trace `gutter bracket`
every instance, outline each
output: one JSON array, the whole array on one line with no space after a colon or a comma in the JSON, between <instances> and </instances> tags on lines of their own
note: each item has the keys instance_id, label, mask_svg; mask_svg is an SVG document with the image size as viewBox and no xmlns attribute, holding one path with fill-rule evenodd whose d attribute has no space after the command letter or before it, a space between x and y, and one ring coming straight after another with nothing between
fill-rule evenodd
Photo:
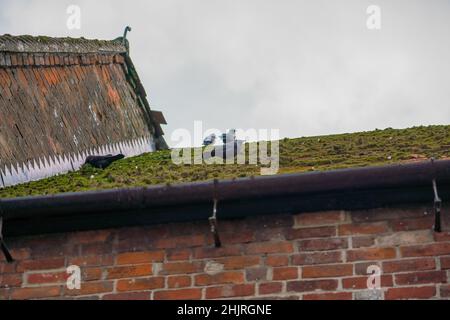
<instances>
[{"instance_id":1,"label":"gutter bracket","mask_svg":"<svg viewBox=\"0 0 450 320\"><path fill-rule=\"evenodd\" d=\"M433 179L432 182L433 186L434 198L434 210L435 216L434 231L437 232L441 232L441 215L442 201L438 194L437 184L436 183L436 179Z\"/></svg>"},{"instance_id":2,"label":"gutter bracket","mask_svg":"<svg viewBox=\"0 0 450 320\"><path fill-rule=\"evenodd\" d=\"M3 218L4 217L0 216L0 246L3 253L8 263L10 263L14 262L14 260L4 240L2 232L3 224Z\"/></svg>"},{"instance_id":3,"label":"gutter bracket","mask_svg":"<svg viewBox=\"0 0 450 320\"><path fill-rule=\"evenodd\" d=\"M218 230L217 215L217 208L218 200L215 198L214 197L213 214L209 219L208 218L211 229L211 231L214 237L214 241L215 245L216 248L221 247L221 242Z\"/></svg>"}]
</instances>

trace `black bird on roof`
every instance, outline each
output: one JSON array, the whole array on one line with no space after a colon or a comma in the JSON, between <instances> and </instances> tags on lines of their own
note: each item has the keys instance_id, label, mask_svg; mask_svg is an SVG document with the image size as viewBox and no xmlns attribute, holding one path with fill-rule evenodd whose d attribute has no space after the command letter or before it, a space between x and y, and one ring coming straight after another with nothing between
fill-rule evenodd
<instances>
[{"instance_id":1,"label":"black bird on roof","mask_svg":"<svg viewBox=\"0 0 450 320\"><path fill-rule=\"evenodd\" d=\"M105 156L88 156L85 161L85 164L89 164L97 168L103 169L108 167L112 162L122 159L125 157L123 154L120 154L113 156L109 154Z\"/></svg>"}]
</instances>

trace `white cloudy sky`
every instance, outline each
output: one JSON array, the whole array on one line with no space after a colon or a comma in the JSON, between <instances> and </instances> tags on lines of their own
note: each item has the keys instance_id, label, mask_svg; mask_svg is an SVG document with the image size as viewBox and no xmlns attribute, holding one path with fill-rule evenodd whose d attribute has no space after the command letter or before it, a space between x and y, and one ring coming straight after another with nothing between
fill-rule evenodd
<instances>
[{"instance_id":1,"label":"white cloudy sky","mask_svg":"<svg viewBox=\"0 0 450 320\"><path fill-rule=\"evenodd\" d=\"M0 0L0 33L60 36L83 36L89 38L112 39L121 35L126 24L134 29L129 35L132 57L148 92L151 105L164 112L169 124L165 129L170 144L170 133L177 128L193 129L193 120L202 120L205 128L278 128L282 137L292 137L357 131L389 127L399 128L425 124L450 124L450 0L309 0L131 0L127 1L85 0ZM366 9L371 4L380 5L382 13L382 30L376 31L366 29ZM66 8L71 4L79 5L82 11L81 30L67 30L66 25Z\"/></svg>"}]
</instances>

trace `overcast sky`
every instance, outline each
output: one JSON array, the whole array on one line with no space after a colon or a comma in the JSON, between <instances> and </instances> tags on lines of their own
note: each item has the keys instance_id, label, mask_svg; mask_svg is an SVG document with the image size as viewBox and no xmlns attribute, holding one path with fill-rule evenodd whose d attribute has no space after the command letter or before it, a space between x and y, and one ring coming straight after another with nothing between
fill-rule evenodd
<instances>
[{"instance_id":1,"label":"overcast sky","mask_svg":"<svg viewBox=\"0 0 450 320\"><path fill-rule=\"evenodd\" d=\"M113 39L121 35L125 26L130 25L133 29L129 36L131 55L149 96L150 103L154 109L163 111L169 124L165 129L169 145L171 132L178 127L193 130L193 120L202 120L205 128L280 129L281 137L294 137L358 131L390 127L400 128L427 124L450 124L450 0L393 0L355 1L315 0L173 0L143 1L9 0L0 0L0 33ZM67 7L73 3L81 7L81 30L70 30L66 27ZM367 7L372 4L381 7L381 30L367 30Z\"/></svg>"}]
</instances>

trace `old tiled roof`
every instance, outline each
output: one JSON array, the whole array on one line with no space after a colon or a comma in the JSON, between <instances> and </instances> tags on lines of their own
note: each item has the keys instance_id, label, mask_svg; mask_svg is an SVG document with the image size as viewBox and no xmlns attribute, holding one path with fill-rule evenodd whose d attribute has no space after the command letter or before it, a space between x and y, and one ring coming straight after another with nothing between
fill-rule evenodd
<instances>
[{"instance_id":1,"label":"old tiled roof","mask_svg":"<svg viewBox=\"0 0 450 320\"><path fill-rule=\"evenodd\" d=\"M0 35L0 187L6 186L37 179L79 168L88 154L124 153L127 157L166 147L162 135L160 113L150 110L145 91L125 47L120 40L106 41L65 38L58 38Z\"/></svg>"}]
</instances>

